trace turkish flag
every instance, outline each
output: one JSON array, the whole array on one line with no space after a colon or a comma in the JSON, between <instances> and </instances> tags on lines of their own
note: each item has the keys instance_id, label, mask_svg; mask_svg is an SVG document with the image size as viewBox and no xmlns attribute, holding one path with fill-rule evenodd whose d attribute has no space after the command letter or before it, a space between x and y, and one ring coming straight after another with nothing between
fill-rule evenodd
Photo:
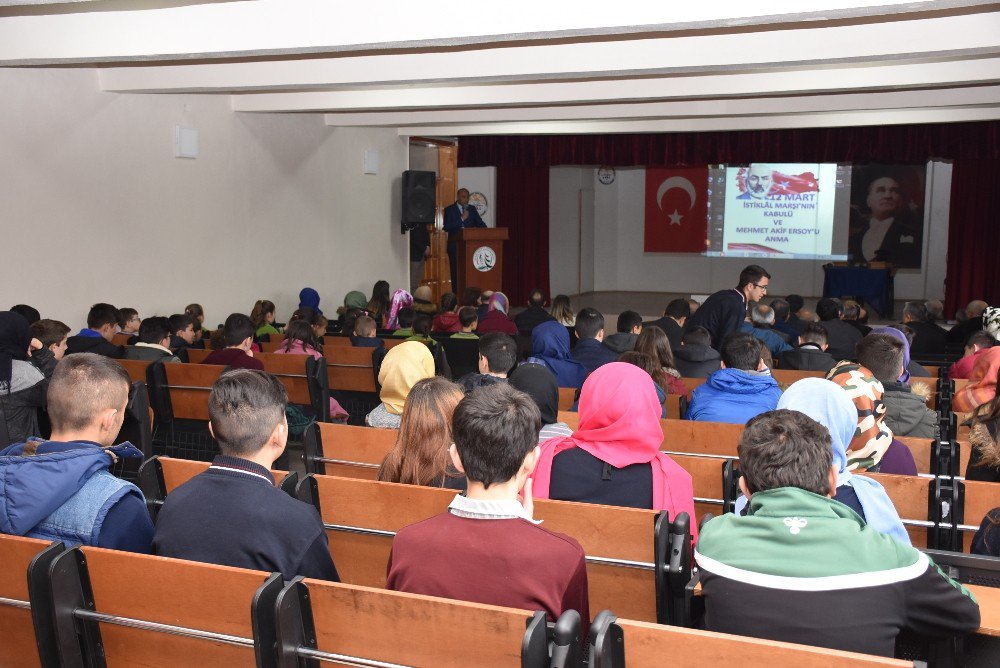
<instances>
[{"instance_id":1,"label":"turkish flag","mask_svg":"<svg viewBox=\"0 0 1000 668\"><path fill-rule=\"evenodd\" d=\"M816 178L812 172L808 172L797 175L788 175L775 171L772 176L772 187L769 193L771 195L777 194L781 195L800 194L812 192L819 192L819 187Z\"/></svg>"},{"instance_id":2,"label":"turkish flag","mask_svg":"<svg viewBox=\"0 0 1000 668\"><path fill-rule=\"evenodd\" d=\"M707 249L708 177L708 166L699 167L646 168L644 252L704 253Z\"/></svg>"}]
</instances>

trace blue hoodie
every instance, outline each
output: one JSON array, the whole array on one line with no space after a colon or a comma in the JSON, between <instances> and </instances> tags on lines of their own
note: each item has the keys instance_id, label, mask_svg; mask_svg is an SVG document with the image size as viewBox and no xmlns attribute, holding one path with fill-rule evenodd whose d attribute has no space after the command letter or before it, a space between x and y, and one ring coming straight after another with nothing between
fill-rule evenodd
<instances>
[{"instance_id":1,"label":"blue hoodie","mask_svg":"<svg viewBox=\"0 0 1000 668\"><path fill-rule=\"evenodd\" d=\"M532 354L528 361L542 365L549 369L556 377L559 387L580 388L588 374L587 369L579 362L571 357L569 333L565 326L554 320L549 320L534 327L531 334L532 346Z\"/></svg>"},{"instance_id":2,"label":"blue hoodie","mask_svg":"<svg viewBox=\"0 0 1000 668\"><path fill-rule=\"evenodd\" d=\"M59 442L47 441L40 444L35 455L23 456L25 443L11 445L0 452L0 533L148 553L151 549L153 529L142 493L133 485L111 475L108 471L112 458L109 451L120 457L142 457L141 452L127 442L106 450L91 441Z\"/></svg>"},{"instance_id":3,"label":"blue hoodie","mask_svg":"<svg viewBox=\"0 0 1000 668\"><path fill-rule=\"evenodd\" d=\"M776 382L770 375L753 373L735 369L724 368L713 373L705 383L694 390L687 414L686 419L700 421L744 424L753 417L776 408L781 392Z\"/></svg>"}]
</instances>

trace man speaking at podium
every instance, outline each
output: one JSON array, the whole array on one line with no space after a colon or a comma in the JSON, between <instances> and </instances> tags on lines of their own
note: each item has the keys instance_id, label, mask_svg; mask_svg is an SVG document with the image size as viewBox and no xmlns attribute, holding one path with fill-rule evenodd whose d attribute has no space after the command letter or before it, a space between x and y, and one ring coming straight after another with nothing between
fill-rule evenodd
<instances>
[{"instance_id":1,"label":"man speaking at podium","mask_svg":"<svg viewBox=\"0 0 1000 668\"><path fill-rule=\"evenodd\" d=\"M464 188L457 191L457 201L443 210L443 228L448 234L448 252L450 264L452 291L458 291L457 274L457 243L460 230L467 228L483 228L487 227L475 207L469 205L470 192Z\"/></svg>"}]
</instances>

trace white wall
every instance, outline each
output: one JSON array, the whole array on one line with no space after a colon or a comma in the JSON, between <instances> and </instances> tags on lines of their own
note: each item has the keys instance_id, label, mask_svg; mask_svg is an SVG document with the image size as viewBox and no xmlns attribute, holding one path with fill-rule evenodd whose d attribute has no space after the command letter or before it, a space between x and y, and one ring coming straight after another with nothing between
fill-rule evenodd
<instances>
[{"instance_id":1,"label":"white wall","mask_svg":"<svg viewBox=\"0 0 1000 668\"><path fill-rule=\"evenodd\" d=\"M487 226L495 228L495 201L496 167L474 167L470 168L458 168L458 189L464 188L473 193L479 192L487 199L487 211L481 215ZM445 202L445 207L453 202Z\"/></svg>"},{"instance_id":2,"label":"white wall","mask_svg":"<svg viewBox=\"0 0 1000 668\"><path fill-rule=\"evenodd\" d=\"M297 292L307 284L319 290L326 311L332 312L348 289L370 290L375 279L384 278L396 286L406 281L406 244L399 232L399 180L407 162L406 143L392 130L331 129L317 116L235 114L222 96L120 95L99 92L94 69L3 69L0 73L4 102L0 107L0 216L5 260L0 267L0 309L23 301L75 328L83 327L88 306L98 300L138 308L142 315L175 313L194 300L204 305L210 325L221 321L232 311L248 312L257 297L275 300L282 319L297 306ZM200 156L193 160L173 158L173 125L192 126L200 131ZM364 149L380 150L379 175L362 175Z\"/></svg>"},{"instance_id":3,"label":"white wall","mask_svg":"<svg viewBox=\"0 0 1000 668\"><path fill-rule=\"evenodd\" d=\"M618 168L614 184L600 184L594 168L556 167L550 171L550 270L553 294L560 291L574 292L577 278L576 240L579 236L576 209L568 204L577 202L577 193L585 188L593 191L595 215L592 227L594 242L593 261L584 261L582 282L596 291L621 291L695 293L708 293L733 286L740 271L749 262L743 258L709 258L696 254L644 253L644 206L645 170L641 168ZM948 218L951 164L933 163L929 170L927 209L930 213L924 236L926 242L924 267L921 271L899 270L895 281L897 299L920 299L943 298L946 254ZM772 295L797 293L809 297L820 297L823 287L823 261L776 259L761 263L772 273ZM564 211L562 202L574 211Z\"/></svg>"}]
</instances>

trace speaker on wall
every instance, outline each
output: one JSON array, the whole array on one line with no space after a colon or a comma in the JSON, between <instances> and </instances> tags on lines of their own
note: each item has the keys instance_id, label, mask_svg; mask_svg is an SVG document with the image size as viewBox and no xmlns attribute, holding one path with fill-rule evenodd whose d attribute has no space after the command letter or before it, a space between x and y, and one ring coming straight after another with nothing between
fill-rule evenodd
<instances>
[{"instance_id":1,"label":"speaker on wall","mask_svg":"<svg viewBox=\"0 0 1000 668\"><path fill-rule=\"evenodd\" d=\"M428 171L407 170L403 172L402 185L402 233L410 230L419 225L434 224L436 197L436 172Z\"/></svg>"}]
</instances>

